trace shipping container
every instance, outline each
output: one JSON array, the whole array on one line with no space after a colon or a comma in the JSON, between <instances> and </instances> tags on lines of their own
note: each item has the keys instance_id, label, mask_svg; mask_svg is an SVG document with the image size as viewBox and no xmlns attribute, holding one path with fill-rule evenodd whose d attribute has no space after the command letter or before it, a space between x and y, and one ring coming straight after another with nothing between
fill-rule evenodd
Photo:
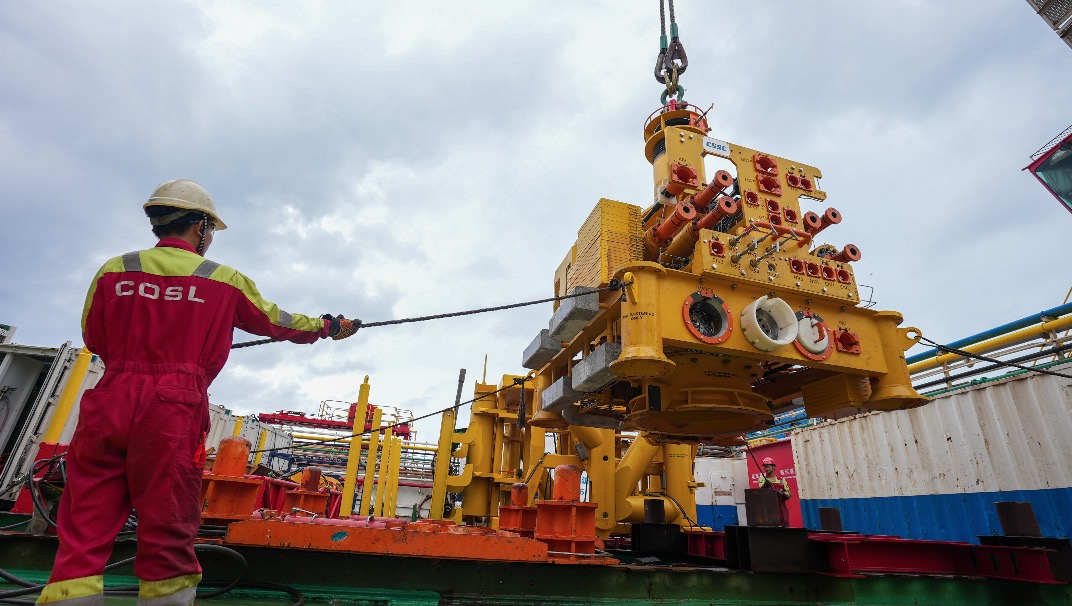
<instances>
[{"instance_id":1,"label":"shipping container","mask_svg":"<svg viewBox=\"0 0 1072 606\"><path fill-rule=\"evenodd\" d=\"M979 542L977 536L1002 534L994 503L1001 501L1026 501L1032 504L1044 537L1072 537L1072 379L1036 374L999 380L942 395L924 406L910 410L861 415L806 428L793 433L793 447L805 526L819 528L818 507L838 507L845 530L929 540ZM1051 368L1066 375L1072 368L1072 363Z\"/></svg>"},{"instance_id":2,"label":"shipping container","mask_svg":"<svg viewBox=\"0 0 1072 606\"><path fill-rule=\"evenodd\" d=\"M721 531L727 525L743 524L745 519L744 510L744 489L748 487L747 468L743 459L701 457L696 459L694 470L695 480L701 484L696 491L697 524Z\"/></svg>"}]
</instances>

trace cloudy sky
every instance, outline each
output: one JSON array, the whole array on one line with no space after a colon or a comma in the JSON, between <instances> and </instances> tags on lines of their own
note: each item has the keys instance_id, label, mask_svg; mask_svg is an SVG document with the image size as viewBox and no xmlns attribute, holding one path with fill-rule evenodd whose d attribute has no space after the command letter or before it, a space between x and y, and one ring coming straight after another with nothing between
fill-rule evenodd
<instances>
[{"instance_id":1,"label":"cloudy sky","mask_svg":"<svg viewBox=\"0 0 1072 606\"><path fill-rule=\"evenodd\" d=\"M642 121L658 106L659 86L650 75L658 45L658 4L652 0L464 2L68 2L3 3L0 10L0 206L2 212L0 322L17 326L16 342L38 345L80 344L79 317L89 280L108 257L155 244L140 206L159 181L193 177L211 192L229 229L219 234L209 256L252 277L266 297L297 313L340 313L374 321L536 299L552 294L553 273L593 205L603 196L640 205L650 200L651 171L643 156ZM1065 256L1072 217L1026 172L1029 155L1072 122L1072 53L1021 0L889 0L885 2L677 0L677 15L689 60L686 99L711 110L712 136L821 167L824 190L846 219L825 234L831 243L860 245L859 280L874 287L878 308L899 310L931 339L947 342L1061 303L1072 281ZM305 346L275 344L237 351L211 391L214 401L238 412L316 409L321 400L352 400L364 374L371 375L373 402L427 413L452 403L458 368L469 369L468 394L488 355L488 381L519 369L521 352L552 313L547 305L512 312L364 331L350 340ZM421 439L435 439L438 421L418 424Z\"/></svg>"}]
</instances>

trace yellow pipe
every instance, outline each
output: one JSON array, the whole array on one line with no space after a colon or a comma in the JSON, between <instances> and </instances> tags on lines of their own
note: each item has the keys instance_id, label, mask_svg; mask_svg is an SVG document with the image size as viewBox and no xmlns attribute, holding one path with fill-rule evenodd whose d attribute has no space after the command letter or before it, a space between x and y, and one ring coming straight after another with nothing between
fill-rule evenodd
<instances>
[{"instance_id":1,"label":"yellow pipe","mask_svg":"<svg viewBox=\"0 0 1072 606\"><path fill-rule=\"evenodd\" d=\"M360 440L350 440L350 448L349 448L340 509L340 517L347 518L353 513L353 505L362 444ZM365 419L370 389L369 376L365 375L364 382L360 385L358 401L354 410L362 413L354 415L353 434L357 435L364 431Z\"/></svg>"},{"instance_id":2,"label":"yellow pipe","mask_svg":"<svg viewBox=\"0 0 1072 606\"><path fill-rule=\"evenodd\" d=\"M58 443L71 411L75 400L79 392L93 355L88 349L83 347L78 355L61 396L54 411L48 428L42 439L44 443Z\"/></svg>"},{"instance_id":3,"label":"yellow pipe","mask_svg":"<svg viewBox=\"0 0 1072 606\"><path fill-rule=\"evenodd\" d=\"M374 515L382 518L388 489L390 470L390 463L393 456L394 439L393 438L393 430L389 427L385 432L383 440L383 452L380 459L379 471L376 476L376 500L374 508Z\"/></svg>"},{"instance_id":4,"label":"yellow pipe","mask_svg":"<svg viewBox=\"0 0 1072 606\"><path fill-rule=\"evenodd\" d=\"M240 416L236 418L234 429L232 435L234 437L240 437L244 422L244 417Z\"/></svg>"},{"instance_id":5,"label":"yellow pipe","mask_svg":"<svg viewBox=\"0 0 1072 606\"><path fill-rule=\"evenodd\" d=\"M1072 314L1061 318L999 336L983 342L964 347L959 349L969 353L981 354L1024 343L1039 337L1048 332L1056 332L1072 328ZM934 358L927 359L908 366L908 371L912 374L938 367L944 364L965 359L961 356L947 353Z\"/></svg>"},{"instance_id":6,"label":"yellow pipe","mask_svg":"<svg viewBox=\"0 0 1072 606\"><path fill-rule=\"evenodd\" d=\"M259 465L261 460L263 456L263 450L267 441L268 431L267 429L262 429L258 442L257 448L258 452L257 452L253 462L253 466Z\"/></svg>"},{"instance_id":7,"label":"yellow pipe","mask_svg":"<svg viewBox=\"0 0 1072 606\"><path fill-rule=\"evenodd\" d=\"M374 409L371 427L376 429L370 435L370 444L366 456L366 465L363 486L361 495L359 516L369 515L370 495L373 490L376 464L378 453L380 449L381 433L380 427L382 416L382 409L378 407Z\"/></svg>"},{"instance_id":8,"label":"yellow pipe","mask_svg":"<svg viewBox=\"0 0 1072 606\"><path fill-rule=\"evenodd\" d=\"M640 432L635 438L618 463L614 473L615 499L614 517L619 521L623 521L631 516L631 506L628 500L637 490L640 482L660 447L647 439L644 434Z\"/></svg>"}]
</instances>

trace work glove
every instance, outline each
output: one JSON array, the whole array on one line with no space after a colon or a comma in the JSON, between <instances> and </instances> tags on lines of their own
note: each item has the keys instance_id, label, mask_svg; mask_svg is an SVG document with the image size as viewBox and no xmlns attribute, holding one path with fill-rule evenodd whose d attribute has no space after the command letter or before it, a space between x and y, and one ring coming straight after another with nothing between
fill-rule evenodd
<instances>
[{"instance_id":1,"label":"work glove","mask_svg":"<svg viewBox=\"0 0 1072 606\"><path fill-rule=\"evenodd\" d=\"M330 314L324 314L321 318L329 321L329 336L334 340L340 340L351 336L358 331L361 325L361 321L357 319L350 320L341 315L333 316Z\"/></svg>"}]
</instances>

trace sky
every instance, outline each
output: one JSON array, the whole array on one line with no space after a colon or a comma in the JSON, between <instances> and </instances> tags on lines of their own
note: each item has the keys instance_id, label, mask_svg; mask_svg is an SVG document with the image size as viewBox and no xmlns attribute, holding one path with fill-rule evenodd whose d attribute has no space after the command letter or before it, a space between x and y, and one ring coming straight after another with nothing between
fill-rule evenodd
<instances>
[{"instance_id":1,"label":"sky","mask_svg":"<svg viewBox=\"0 0 1072 606\"><path fill-rule=\"evenodd\" d=\"M651 169L643 154L642 121L659 106L660 85L652 77L660 30L655 1L375 2L98 2L68 1L0 4L0 259L0 323L17 326L15 342L32 345L81 344L79 320L89 281L107 258L156 244L140 207L160 181L191 177L210 191L229 229L218 234L208 256L253 278L264 296L292 313L336 313L373 322L551 297L554 273L589 212L601 197L645 206L651 200ZM710 110L711 136L819 167L828 200L845 218L823 234L830 243L860 246L857 279L873 288L877 308L898 310L933 341L948 342L1061 304L1072 282L1065 256L1072 217L1025 171L1029 156L1072 122L1072 52L1024 2L1004 0L890 0L880 3L677 0L676 15L690 64L682 79L688 101ZM550 318L551 304L500 313L364 330L348 340L303 346L282 343L237 350L210 390L213 401L241 414L280 410L317 411L322 401L353 401L364 375L370 376L372 402L424 414L453 404L459 368L468 369L467 395L487 364L487 382L521 371L521 352ZM438 418L418 423L418 440L436 440Z\"/></svg>"}]
</instances>

